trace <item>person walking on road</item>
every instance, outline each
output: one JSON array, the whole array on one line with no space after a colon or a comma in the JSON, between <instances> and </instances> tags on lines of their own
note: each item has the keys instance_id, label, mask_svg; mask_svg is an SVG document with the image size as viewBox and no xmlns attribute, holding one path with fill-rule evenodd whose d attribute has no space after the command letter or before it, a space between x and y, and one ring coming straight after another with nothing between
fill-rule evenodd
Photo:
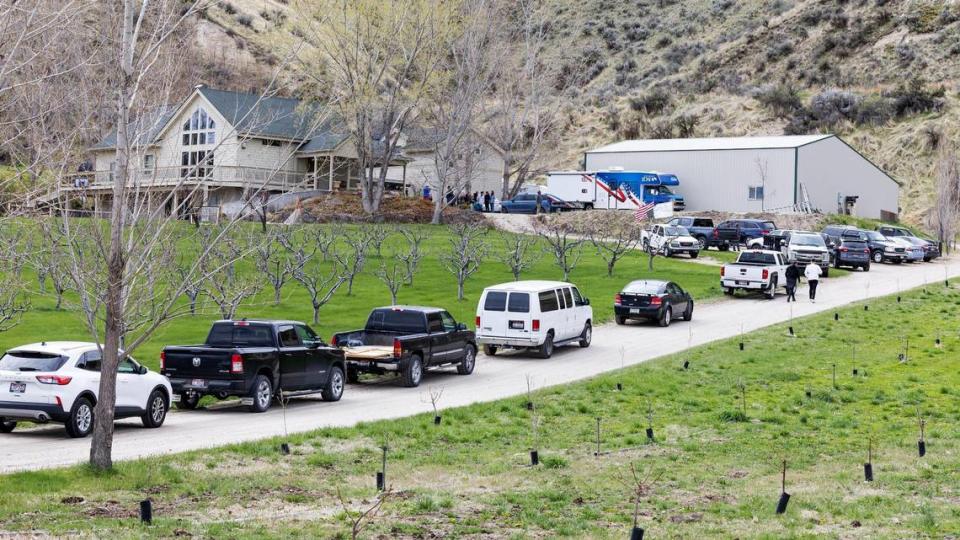
<instances>
[{"instance_id":1,"label":"person walking on road","mask_svg":"<svg viewBox=\"0 0 960 540\"><path fill-rule=\"evenodd\" d=\"M786 280L787 302L796 302L795 292L800 276L799 269L795 263L789 265L785 273Z\"/></svg>"},{"instance_id":2,"label":"person walking on road","mask_svg":"<svg viewBox=\"0 0 960 540\"><path fill-rule=\"evenodd\" d=\"M817 288L820 276L822 275L822 268L814 262L810 262L805 269L804 274L808 282L809 290L809 295L810 301L815 303L816 293Z\"/></svg>"},{"instance_id":3,"label":"person walking on road","mask_svg":"<svg viewBox=\"0 0 960 540\"><path fill-rule=\"evenodd\" d=\"M536 196L536 207L535 212L536 214L540 214L542 209L542 205L543 199L542 194L540 190L538 190Z\"/></svg>"}]
</instances>

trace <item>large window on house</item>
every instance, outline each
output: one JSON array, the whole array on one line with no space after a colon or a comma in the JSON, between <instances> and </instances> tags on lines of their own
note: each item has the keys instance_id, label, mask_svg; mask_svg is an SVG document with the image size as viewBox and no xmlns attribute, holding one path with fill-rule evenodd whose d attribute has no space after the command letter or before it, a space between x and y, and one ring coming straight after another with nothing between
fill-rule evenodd
<instances>
[{"instance_id":1,"label":"large window on house","mask_svg":"<svg viewBox=\"0 0 960 540\"><path fill-rule=\"evenodd\" d=\"M182 134L182 142L183 146L195 146L212 145L216 144L216 125L214 119L208 115L203 108L198 108L183 125Z\"/></svg>"},{"instance_id":2,"label":"large window on house","mask_svg":"<svg viewBox=\"0 0 960 540\"><path fill-rule=\"evenodd\" d=\"M183 151L181 154L181 177L186 178L207 178L212 175L214 160L214 154L213 150L199 150L195 151Z\"/></svg>"}]
</instances>

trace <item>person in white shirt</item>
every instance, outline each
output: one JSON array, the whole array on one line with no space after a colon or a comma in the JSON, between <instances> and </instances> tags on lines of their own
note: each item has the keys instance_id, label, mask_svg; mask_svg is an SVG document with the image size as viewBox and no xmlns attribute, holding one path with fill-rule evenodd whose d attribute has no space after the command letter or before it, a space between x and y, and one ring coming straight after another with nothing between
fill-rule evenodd
<instances>
[{"instance_id":1,"label":"person in white shirt","mask_svg":"<svg viewBox=\"0 0 960 540\"><path fill-rule=\"evenodd\" d=\"M804 275L808 281L809 291L809 297L811 302L815 302L817 288L820 276L822 275L822 268L814 262L810 262L806 267L804 271Z\"/></svg>"}]
</instances>

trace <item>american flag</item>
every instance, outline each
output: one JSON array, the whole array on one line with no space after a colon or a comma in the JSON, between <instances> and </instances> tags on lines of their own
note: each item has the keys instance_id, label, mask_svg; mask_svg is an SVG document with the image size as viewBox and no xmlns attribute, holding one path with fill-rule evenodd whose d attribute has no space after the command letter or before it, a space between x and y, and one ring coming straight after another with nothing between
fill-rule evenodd
<instances>
[{"instance_id":1,"label":"american flag","mask_svg":"<svg viewBox=\"0 0 960 540\"><path fill-rule=\"evenodd\" d=\"M646 218L655 205L655 203L651 202L639 207L634 213L635 221L638 223L643 222Z\"/></svg>"}]
</instances>

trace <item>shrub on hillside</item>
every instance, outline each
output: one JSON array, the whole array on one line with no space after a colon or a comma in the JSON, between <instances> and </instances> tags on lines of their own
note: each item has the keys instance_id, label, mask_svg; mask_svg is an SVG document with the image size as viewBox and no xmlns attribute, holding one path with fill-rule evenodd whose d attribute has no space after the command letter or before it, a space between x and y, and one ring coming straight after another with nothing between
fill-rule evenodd
<instances>
[{"instance_id":1,"label":"shrub on hillside","mask_svg":"<svg viewBox=\"0 0 960 540\"><path fill-rule=\"evenodd\" d=\"M774 42L769 45L766 54L767 59L772 62L789 55L793 50L793 42L785 38Z\"/></svg>"},{"instance_id":2,"label":"shrub on hillside","mask_svg":"<svg viewBox=\"0 0 960 540\"><path fill-rule=\"evenodd\" d=\"M735 5L734 0L713 0L711 7L711 13L719 15L726 11Z\"/></svg>"},{"instance_id":3,"label":"shrub on hillside","mask_svg":"<svg viewBox=\"0 0 960 540\"><path fill-rule=\"evenodd\" d=\"M918 78L914 78L909 81L902 83L893 91L886 95L893 100L894 114L898 117L909 115L941 110L944 105L945 88L941 86L934 89L927 89L924 81Z\"/></svg>"},{"instance_id":4,"label":"shrub on hillside","mask_svg":"<svg viewBox=\"0 0 960 540\"><path fill-rule=\"evenodd\" d=\"M862 97L852 92L837 90L827 90L813 97L810 103L809 112L818 124L825 127L834 126L845 120L853 121L857 118L858 110Z\"/></svg>"},{"instance_id":5,"label":"shrub on hillside","mask_svg":"<svg viewBox=\"0 0 960 540\"><path fill-rule=\"evenodd\" d=\"M630 108L635 111L641 111L651 116L661 115L672 103L672 96L666 89L660 88L656 88L645 94L640 96L630 97L628 101Z\"/></svg>"},{"instance_id":6,"label":"shrub on hillside","mask_svg":"<svg viewBox=\"0 0 960 540\"><path fill-rule=\"evenodd\" d=\"M859 108L857 112L856 121L857 125L882 125L889 121L894 115L893 99L881 96L868 96L861 101Z\"/></svg>"},{"instance_id":7,"label":"shrub on hillside","mask_svg":"<svg viewBox=\"0 0 960 540\"><path fill-rule=\"evenodd\" d=\"M789 84L778 84L776 85L767 85L756 88L751 92L752 97L758 101L768 109L779 117L787 117L802 106L798 91L795 87Z\"/></svg>"},{"instance_id":8,"label":"shrub on hillside","mask_svg":"<svg viewBox=\"0 0 960 540\"><path fill-rule=\"evenodd\" d=\"M616 28L608 27L603 28L600 32L600 36L603 40L608 50L614 51L618 51L622 48Z\"/></svg>"},{"instance_id":9,"label":"shrub on hillside","mask_svg":"<svg viewBox=\"0 0 960 540\"><path fill-rule=\"evenodd\" d=\"M253 20L251 16L246 14L240 14L236 16L236 22L242 26L249 28L252 28L252 24Z\"/></svg>"}]
</instances>

